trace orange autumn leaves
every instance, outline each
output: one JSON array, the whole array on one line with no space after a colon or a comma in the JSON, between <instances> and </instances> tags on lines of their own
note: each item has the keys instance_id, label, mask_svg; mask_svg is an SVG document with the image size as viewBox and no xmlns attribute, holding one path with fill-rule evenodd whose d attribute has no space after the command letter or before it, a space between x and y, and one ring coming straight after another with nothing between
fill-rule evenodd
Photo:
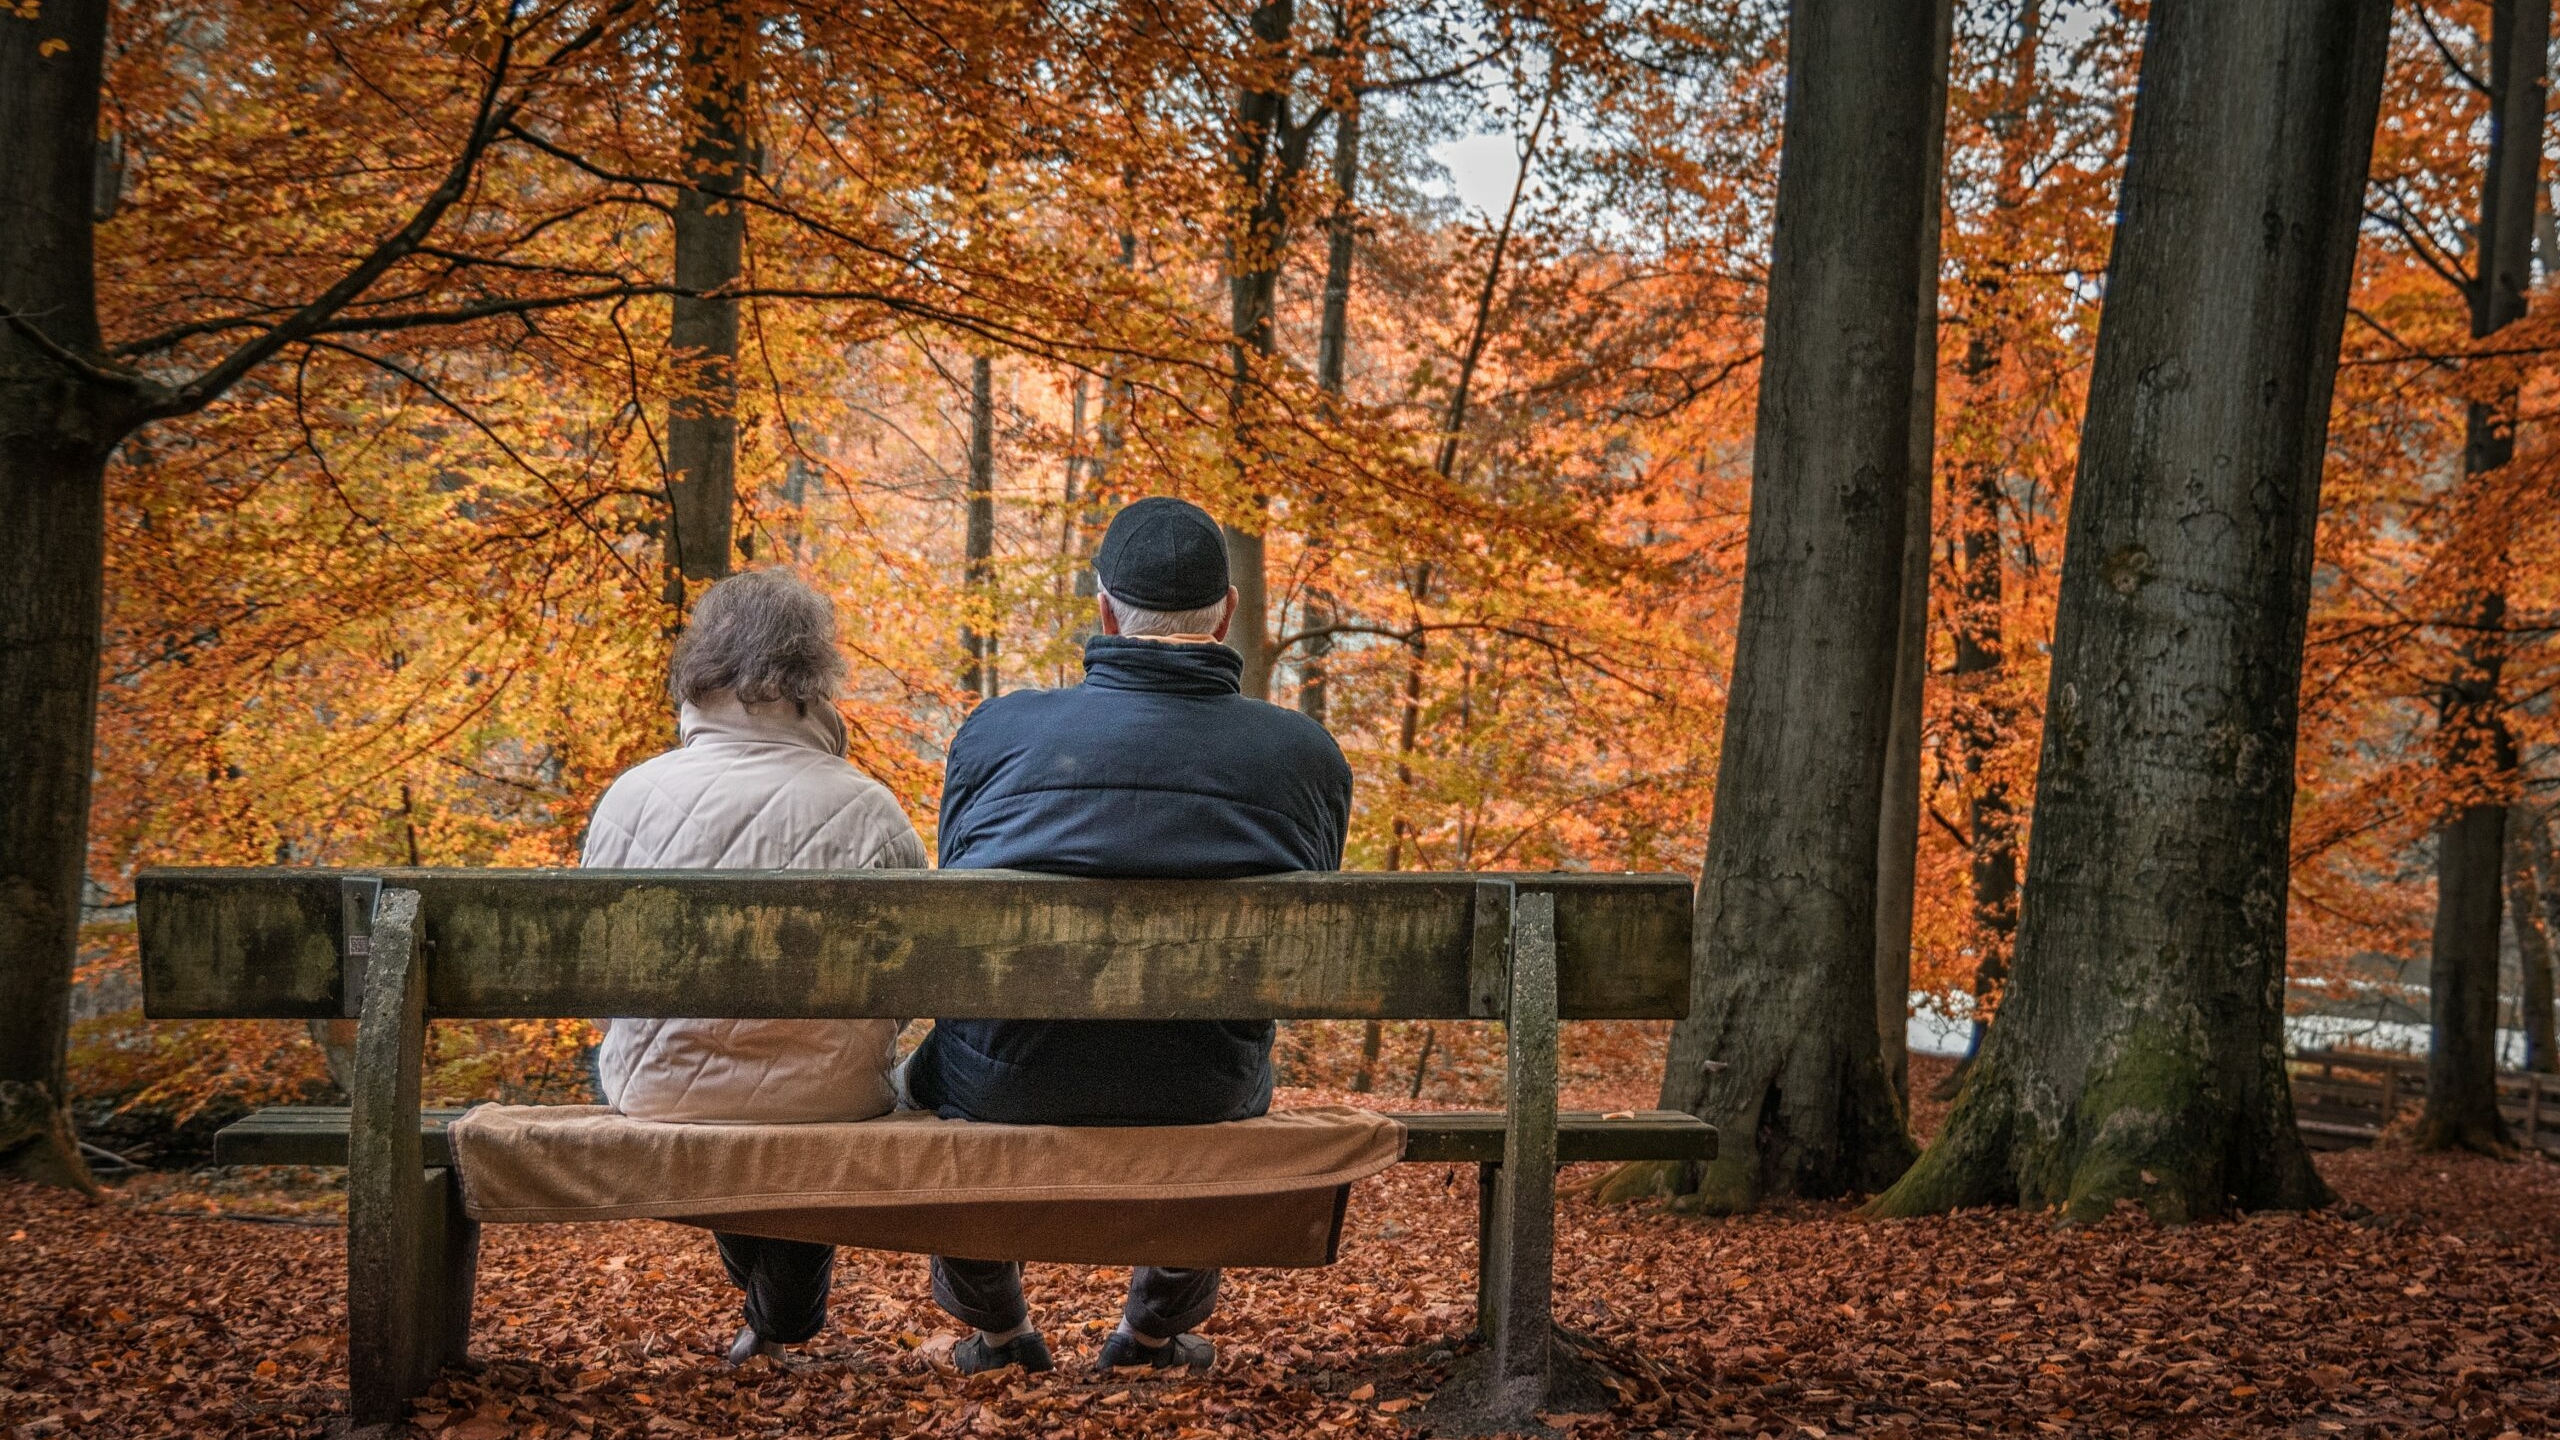
<instances>
[{"instance_id":1,"label":"orange autumn leaves","mask_svg":"<svg viewBox=\"0 0 2560 1440\"><path fill-rule=\"evenodd\" d=\"M1360 774L1354 865L1690 870L1704 851L1738 584L1784 37L1759 6L1706 3L1625 18L1536 3L1452 26L1448 7L1306 5L1283 51L1254 52L1205 11L1106 7L1073 17L975 0L885 11L813 4L764 18L741 310L738 532L751 563L793 563L838 597L857 680L845 708L855 756L930 825L943 742L962 714L960 620L995 632L1005 688L1073 678L1079 561L1110 505L1143 492L1185 493L1267 533L1280 701L1295 700L1309 629L1332 625L1328 719ZM90 875L109 906L148 863L557 864L571 860L587 809L616 772L673 740L660 676L681 612L665 582L662 423L684 366L665 352L669 187L682 141L671 9L561 12L518 44L523 111L481 164L453 218L341 328L276 360L216 408L126 446L110 475L110 603ZM1960 993L1996 941L1973 914L1973 800L1993 784L2030 812L2052 603L2140 30L2126 17L2047 3L1964 10L1953 71L1941 336L1935 563L1915 984ZM2538 318L2489 360L2397 360L2465 352L2459 304L2403 241L2369 233L2339 395L2305 713L2296 970L2420 934L2426 894L2408 859L2439 786L2418 740L2447 587L2486 565L2512 576L2519 723L2538 746L2555 595ZM98 234L109 340L142 365L195 358L230 332L189 328L305 295L395 224L448 167L494 56L478 10L326 16L285 0L198 1L118 16L109 105L122 172ZM1230 395L1233 93L1278 76L1316 157L1286 195L1276 359ZM2428 74L2426 37L2406 22L2377 165L2451 218L2475 183L2477 107ZM1331 130L1317 114L1358 74L1370 85L1343 399L1314 386ZM1574 122L1541 142L1516 233L1487 285L1496 217L1452 200L1433 147L1473 129L1524 134L1549 86ZM2460 525L2443 492L2464 394L2503 365L2526 382L2524 450L2497 486L2460 502L2500 523ZM996 583L964 596L960 552L969 359L985 353L996 373ZM300 1042L255 1030L149 1071L188 1093L310 1079ZM1461 356L1485 296L1483 354L1449 479L1433 469ZM1957 625L1996 646L1997 667L1954 674ZM1997 566L1997 605L1967 610L1968 575ZM2480 7L2435 6L2450 34Z\"/></svg>"}]
</instances>

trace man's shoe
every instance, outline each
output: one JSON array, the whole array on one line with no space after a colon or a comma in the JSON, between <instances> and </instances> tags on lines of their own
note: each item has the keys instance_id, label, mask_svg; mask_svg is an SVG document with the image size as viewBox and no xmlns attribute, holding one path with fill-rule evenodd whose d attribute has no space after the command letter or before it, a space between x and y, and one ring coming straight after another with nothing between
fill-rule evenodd
<instances>
[{"instance_id":1,"label":"man's shoe","mask_svg":"<svg viewBox=\"0 0 2560 1440\"><path fill-rule=\"evenodd\" d=\"M1197 1372L1206 1371L1212 1366L1216 1354L1214 1344L1200 1337L1189 1333L1176 1335L1160 1346L1149 1346L1125 1331L1116 1330L1106 1339L1094 1369L1100 1372L1129 1367L1142 1367L1163 1370L1182 1368Z\"/></svg>"},{"instance_id":2,"label":"man's shoe","mask_svg":"<svg viewBox=\"0 0 2560 1440\"><path fill-rule=\"evenodd\" d=\"M1000 1345L990 1345L982 1334L973 1333L954 1347L951 1354L955 1368L964 1375L973 1375L1016 1366L1027 1372L1046 1372L1054 1369L1054 1362L1042 1336L1034 1329Z\"/></svg>"},{"instance_id":3,"label":"man's shoe","mask_svg":"<svg viewBox=\"0 0 2560 1440\"><path fill-rule=\"evenodd\" d=\"M742 1328L726 1355L728 1364L733 1367L743 1366L756 1356L761 1355L779 1362L786 1354L785 1348L777 1343L765 1340L751 1326Z\"/></svg>"}]
</instances>

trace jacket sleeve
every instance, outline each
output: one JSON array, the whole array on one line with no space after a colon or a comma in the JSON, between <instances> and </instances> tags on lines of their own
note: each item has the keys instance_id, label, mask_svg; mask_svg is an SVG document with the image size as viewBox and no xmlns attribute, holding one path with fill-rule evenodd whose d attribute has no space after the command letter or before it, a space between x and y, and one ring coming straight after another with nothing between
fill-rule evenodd
<instances>
[{"instance_id":1,"label":"jacket sleeve","mask_svg":"<svg viewBox=\"0 0 2560 1440\"><path fill-rule=\"evenodd\" d=\"M931 867L918 832L900 809L893 825L886 827L890 833L884 834L858 868L903 869L925 869Z\"/></svg>"},{"instance_id":2,"label":"jacket sleeve","mask_svg":"<svg viewBox=\"0 0 2560 1440\"><path fill-rule=\"evenodd\" d=\"M625 803L618 796L627 796L628 788L618 778L599 800L591 815L581 849L580 866L586 868L613 868L626 863L631 850L632 835L628 825L619 815Z\"/></svg>"}]
</instances>

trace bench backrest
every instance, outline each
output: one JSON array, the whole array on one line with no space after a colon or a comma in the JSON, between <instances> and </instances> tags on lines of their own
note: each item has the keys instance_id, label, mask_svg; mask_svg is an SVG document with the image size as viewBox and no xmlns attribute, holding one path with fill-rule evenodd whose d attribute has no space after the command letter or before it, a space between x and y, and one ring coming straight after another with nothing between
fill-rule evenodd
<instances>
[{"instance_id":1,"label":"bench backrest","mask_svg":"<svg viewBox=\"0 0 2560 1440\"><path fill-rule=\"evenodd\" d=\"M763 871L146 869L137 884L146 1015L156 1018L314 1018L356 1014L366 954L359 902L375 883L417 891L427 1015L470 1018L623 1016L1065 1018L1501 1018L1508 1012L1512 913L1520 895L1553 895L1557 1011L1562 1018L1679 1018L1689 1005L1692 887L1678 875L1308 873L1223 881L1085 880L996 871Z\"/></svg>"}]
</instances>

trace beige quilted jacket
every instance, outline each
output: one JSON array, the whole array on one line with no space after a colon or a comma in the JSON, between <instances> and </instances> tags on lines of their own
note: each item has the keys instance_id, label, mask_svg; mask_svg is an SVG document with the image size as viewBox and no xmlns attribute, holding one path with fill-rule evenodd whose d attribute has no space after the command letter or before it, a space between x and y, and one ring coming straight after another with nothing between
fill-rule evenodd
<instances>
[{"instance_id":1,"label":"beige quilted jacket","mask_svg":"<svg viewBox=\"0 0 2560 1440\"><path fill-rule=\"evenodd\" d=\"M922 840L889 791L845 761L842 723L830 708L803 716L791 701L745 706L724 692L682 709L679 748L636 766L614 781L592 815L581 861L588 867L700 869L803 869L926 868ZM637 1119L689 1122L823 1122L866 1120L894 1108L889 1074L899 1022L883 1020L616 1019L608 1022L597 1065L606 1103Z\"/></svg>"}]
</instances>

